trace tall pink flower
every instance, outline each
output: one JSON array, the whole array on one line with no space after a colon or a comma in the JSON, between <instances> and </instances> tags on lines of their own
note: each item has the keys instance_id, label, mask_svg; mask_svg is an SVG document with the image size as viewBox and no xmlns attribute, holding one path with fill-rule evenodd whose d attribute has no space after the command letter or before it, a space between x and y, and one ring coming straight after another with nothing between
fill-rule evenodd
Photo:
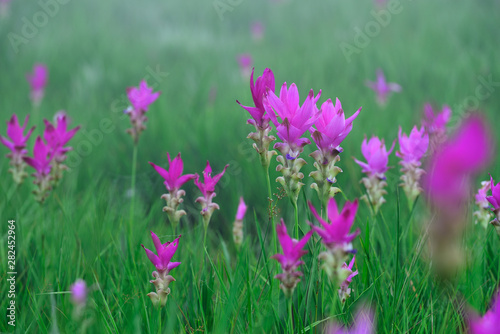
<instances>
[{"instance_id":1,"label":"tall pink flower","mask_svg":"<svg viewBox=\"0 0 500 334\"><path fill-rule=\"evenodd\" d=\"M29 117L27 115L22 126L20 126L16 113L15 113L7 123L7 135L9 139L8 139L0 135L0 142L12 152L6 155L10 160L10 164L11 168L9 170L13 175L14 180L17 184L21 184L25 176L27 175L24 171L25 164L23 159L26 155L27 152L26 147L27 142L31 134L35 127L33 127L24 135Z\"/></svg>"},{"instance_id":2,"label":"tall pink flower","mask_svg":"<svg viewBox=\"0 0 500 334\"><path fill-rule=\"evenodd\" d=\"M419 182L420 178L424 173L423 169L419 168L421 164L420 160L428 150L429 138L423 126L419 131L416 126L412 130L409 136L403 133L401 127L399 130L399 141L400 151L396 152L396 155L401 159L400 163L402 166L401 170L402 174L401 179L403 182L401 185L407 197L410 210L411 212L416 199L421 192L421 188Z\"/></svg>"},{"instance_id":3,"label":"tall pink flower","mask_svg":"<svg viewBox=\"0 0 500 334\"><path fill-rule=\"evenodd\" d=\"M69 147L64 147L73 137L80 128L80 125L68 131L68 123L67 116L63 114L57 117L55 126L48 121L49 120L44 119L45 129L44 134L44 138L54 154L54 159L59 162L63 162L66 158L65 154L73 148Z\"/></svg>"},{"instance_id":4,"label":"tall pink flower","mask_svg":"<svg viewBox=\"0 0 500 334\"><path fill-rule=\"evenodd\" d=\"M253 146L260 155L261 163L265 168L269 167L271 156L276 153L273 151L269 152L269 146L271 142L275 140L275 137L269 134L272 129L269 124L270 120L268 115L266 115L266 109L263 104L264 102L264 96L268 88L271 92L275 92L275 80L273 72L268 68L266 68L261 76L254 82L254 69L252 69L250 80L250 88L255 107L246 106L242 105L238 100L236 102L243 108L249 112L252 118L247 121L248 124L254 125L256 132L252 132L246 137L255 141Z\"/></svg>"},{"instance_id":5,"label":"tall pink flower","mask_svg":"<svg viewBox=\"0 0 500 334\"><path fill-rule=\"evenodd\" d=\"M182 197L185 195L185 191L179 189L188 181L196 178L196 175L192 174L188 174L182 175L183 171L183 163L180 152L172 161L169 154L168 152L167 155L169 166L169 171L151 162L148 163L163 177L165 185L169 193L160 197L166 201L166 205L162 210L168 214L171 223L175 229L181 217L187 214L184 210L178 210L178 207L183 201Z\"/></svg>"},{"instance_id":6,"label":"tall pink flower","mask_svg":"<svg viewBox=\"0 0 500 334\"><path fill-rule=\"evenodd\" d=\"M160 92L153 92L153 88L148 87L146 80L141 80L139 87L131 87L127 88L127 92L128 98L132 106L126 109L124 112L129 115L132 126L132 128L127 130L134 140L134 143L137 144L141 132L146 129L145 122L148 120L145 114L148 110L150 105L160 96Z\"/></svg>"},{"instance_id":7,"label":"tall pink flower","mask_svg":"<svg viewBox=\"0 0 500 334\"><path fill-rule=\"evenodd\" d=\"M373 211L373 214L377 214L381 206L385 201L383 195L387 193L384 188L388 185L385 181L385 172L389 169L388 164L388 158L392 151L395 145L394 141L389 151L387 151L384 141L376 137L372 137L368 142L365 137L361 147L362 153L367 162L365 163L355 159L355 162L362 167L362 171L368 175L361 180L367 191L367 195L362 196L361 198L366 201Z\"/></svg>"},{"instance_id":8,"label":"tall pink flower","mask_svg":"<svg viewBox=\"0 0 500 334\"><path fill-rule=\"evenodd\" d=\"M402 89L400 85L396 83L388 83L385 78L383 71L379 68L377 71L377 79L375 82L367 81L366 85L373 90L376 94L378 103L383 106L387 103L387 99L391 92L401 92Z\"/></svg>"},{"instance_id":9,"label":"tall pink flower","mask_svg":"<svg viewBox=\"0 0 500 334\"><path fill-rule=\"evenodd\" d=\"M235 244L238 249L241 245L243 240L243 219L245 215L247 210L247 206L244 201L243 197L240 197L240 200L237 211L234 224L233 225L233 239Z\"/></svg>"},{"instance_id":10,"label":"tall pink flower","mask_svg":"<svg viewBox=\"0 0 500 334\"><path fill-rule=\"evenodd\" d=\"M182 262L172 262L171 260L177 250L180 236L171 242L162 243L156 234L151 231L151 235L157 254L154 254L153 252L141 245L144 249L148 258L156 268L157 270L152 272L152 276L156 279L149 282L155 284L156 292L147 293L155 306L165 306L167 298L170 293L170 288L168 287L171 282L176 280L170 275L169 276L170 271L180 265Z\"/></svg>"},{"instance_id":11,"label":"tall pink flower","mask_svg":"<svg viewBox=\"0 0 500 334\"><path fill-rule=\"evenodd\" d=\"M36 107L39 106L44 95L44 90L48 80L48 71L47 67L43 64L35 64L33 68L33 72L26 75L26 77L31 87L31 92L30 97L34 106Z\"/></svg>"},{"instance_id":12,"label":"tall pink flower","mask_svg":"<svg viewBox=\"0 0 500 334\"><path fill-rule=\"evenodd\" d=\"M200 177L197 173L194 181L195 185L199 188L203 196L197 198L195 202L199 202L202 206L201 214L204 219L205 230L207 228L210 221L211 216L216 209L220 209L218 204L211 202L216 195L215 191L215 187L224 174L226 170L229 165L226 165L223 171L219 174L213 177L211 176L212 172L212 168L207 160L207 165L203 172L204 183L200 182Z\"/></svg>"},{"instance_id":13,"label":"tall pink flower","mask_svg":"<svg viewBox=\"0 0 500 334\"><path fill-rule=\"evenodd\" d=\"M283 273L276 275L275 278L281 281L280 287L287 298L291 297L296 286L301 281L299 277L303 276L302 272L298 271L299 266L304 263L301 259L301 257L308 252L303 249L313 232L309 231L301 240L292 239L288 234L286 226L282 218L281 223L276 226L277 235L284 254L276 254L271 257L276 259L281 265Z\"/></svg>"},{"instance_id":14,"label":"tall pink flower","mask_svg":"<svg viewBox=\"0 0 500 334\"><path fill-rule=\"evenodd\" d=\"M23 157L23 160L29 165L35 169L35 173L33 174L35 178L34 184L38 187L36 191L35 189L36 200L42 203L46 199L48 195L48 191L52 188L51 183L51 178L50 174L51 170L51 162L54 156L53 153L51 155L51 149L49 145L45 144L39 135L36 139L33 151L33 157Z\"/></svg>"},{"instance_id":15,"label":"tall pink flower","mask_svg":"<svg viewBox=\"0 0 500 334\"><path fill-rule=\"evenodd\" d=\"M442 108L441 112L435 113L431 104L428 103L424 105L424 116L422 120L422 124L426 129L429 135L430 147L431 152L435 151L446 139L447 125L451 117L451 110L449 106L445 105Z\"/></svg>"},{"instance_id":16,"label":"tall pink flower","mask_svg":"<svg viewBox=\"0 0 500 334\"><path fill-rule=\"evenodd\" d=\"M485 313L483 317L479 317L478 315L474 314L470 316L469 323L470 334L486 334L497 333L500 326L500 294L497 293L493 299L491 308Z\"/></svg>"}]
</instances>

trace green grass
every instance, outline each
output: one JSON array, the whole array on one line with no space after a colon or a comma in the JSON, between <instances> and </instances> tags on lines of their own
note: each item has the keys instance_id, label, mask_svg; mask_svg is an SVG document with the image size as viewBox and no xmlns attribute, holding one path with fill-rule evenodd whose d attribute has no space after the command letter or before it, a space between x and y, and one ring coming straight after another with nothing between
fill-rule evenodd
<instances>
[{"instance_id":1,"label":"green grass","mask_svg":"<svg viewBox=\"0 0 500 334\"><path fill-rule=\"evenodd\" d=\"M277 84L296 82L303 100L309 89L322 90L321 102L338 96L347 115L363 108L343 146L338 184L349 201L364 195L360 171L351 156L360 157L362 136L375 134L393 142L401 125L406 132L420 122L422 106L427 101L455 107L474 94L482 76L499 82L497 1L401 1L402 11L348 63L338 44L353 43L354 29L371 21L372 1L315 3L290 1L280 3L243 1L220 19L211 2L159 1L114 1L70 1L15 54L7 37L10 32L21 33L23 16L30 20L41 7L13 1L11 16L0 20L0 119L5 121L15 112L21 117L31 113L30 125L38 126L29 144L43 129L42 118L50 119L57 110L66 109L74 125L83 125L71 143L74 148L89 146L86 157L69 156L72 168L42 206L31 197L31 178L16 190L8 171L8 159L1 158L0 310L7 308L7 220L16 219L17 306L16 333L74 333L86 328L87 333L120 333L159 332L167 333L200 332L223 333L287 333L287 304L274 276L281 270L272 256L272 236L267 209L265 177L247 134L254 129L245 123L248 116L234 101L251 104L248 80L241 77L235 58L238 53L251 52L258 74L267 66L274 71ZM371 218L369 208L362 202L354 225L363 232L354 243L358 273L352 282L353 294L344 307L316 260L323 247L317 238L308 242L302 281L293 295L294 332L320 333L329 318L348 324L363 301L375 306L378 333L444 333L465 331L463 315L469 305L483 314L500 280L500 242L492 227L473 226L471 212L464 240L467 266L451 283L440 283L428 268L426 235L422 232L429 217L421 197L413 213L407 211L405 194L397 191L399 174L396 157L391 155L387 201L376 218ZM231 164L218 186L215 200L221 207L210 223L206 250L203 246L203 228L198 205L193 202L200 192L191 182L184 187L187 195L182 206L189 214L181 220L181 243L174 259L183 263L170 273L176 278L166 308L155 310L146 294L155 288L149 282L153 268L140 245L151 248L150 229L165 241L174 239L160 197L165 191L162 181L147 162L166 166L166 152L182 152L186 173L201 173L208 158L217 174L227 163ZM122 115L126 87L135 86L154 68L169 75L147 81L163 93L148 111L148 128L141 136L138 147L135 214L129 227L132 140L125 130L130 124ZM38 115L32 111L25 75L36 61L49 65L49 84ZM386 108L377 107L373 93L363 84L366 79L374 80L376 68L383 68L389 81L401 83L404 92L392 96ZM69 286L79 277L92 287L81 321L73 320ZM304 194L299 197L299 216L302 232L308 232L307 220L313 221L305 199L320 205L315 192L309 188L312 159L306 158ZM240 195L250 207L245 220L245 242L239 254L232 243L232 225ZM480 99L479 107L493 127L497 127L500 100L497 85L489 98ZM291 231L295 213L287 197L278 202L279 213ZM266 25L265 40L254 43L249 33L250 23L259 19ZM276 166L274 160L270 170L273 192L278 193ZM498 178L498 159L476 182L487 178L488 171ZM13 331L2 316L0 331ZM0 133L4 135L7 127L1 122ZM310 145L302 157L314 150Z\"/></svg>"}]
</instances>

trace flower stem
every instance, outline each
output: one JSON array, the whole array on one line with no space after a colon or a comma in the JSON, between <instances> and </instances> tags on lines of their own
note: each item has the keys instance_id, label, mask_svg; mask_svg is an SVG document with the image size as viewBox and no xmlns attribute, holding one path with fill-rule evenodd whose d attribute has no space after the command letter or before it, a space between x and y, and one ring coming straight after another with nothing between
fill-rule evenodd
<instances>
[{"instance_id":1,"label":"flower stem","mask_svg":"<svg viewBox=\"0 0 500 334\"><path fill-rule=\"evenodd\" d=\"M136 174L137 156L138 146L136 142L134 145L133 151L132 164L131 186L131 201L129 217L129 227L130 231L129 232L131 236L135 207L135 192Z\"/></svg>"},{"instance_id":2,"label":"flower stem","mask_svg":"<svg viewBox=\"0 0 500 334\"><path fill-rule=\"evenodd\" d=\"M270 218L272 227L274 252L275 254L278 252L277 245L277 235L275 223L274 218L274 213L272 208L273 202L272 192L271 187L269 171L269 166L263 166L264 169L266 174L266 179L268 194L268 201Z\"/></svg>"},{"instance_id":3,"label":"flower stem","mask_svg":"<svg viewBox=\"0 0 500 334\"><path fill-rule=\"evenodd\" d=\"M299 239L299 227L298 212L298 208L297 201L292 201L292 204L294 208L295 226L295 237L298 241Z\"/></svg>"},{"instance_id":4,"label":"flower stem","mask_svg":"<svg viewBox=\"0 0 500 334\"><path fill-rule=\"evenodd\" d=\"M288 310L288 331L289 333L293 333L293 321L292 304L292 297L288 297L290 298L287 298Z\"/></svg>"}]
</instances>

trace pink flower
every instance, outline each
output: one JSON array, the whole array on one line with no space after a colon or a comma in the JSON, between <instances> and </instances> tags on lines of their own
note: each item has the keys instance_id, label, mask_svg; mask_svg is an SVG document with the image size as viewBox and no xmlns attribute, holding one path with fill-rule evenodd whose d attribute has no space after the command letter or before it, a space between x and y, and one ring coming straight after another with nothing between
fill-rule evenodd
<instances>
[{"instance_id":1,"label":"pink flower","mask_svg":"<svg viewBox=\"0 0 500 334\"><path fill-rule=\"evenodd\" d=\"M127 88L127 92L128 98L132 105L132 106L136 112L144 111L148 111L149 105L153 103L159 96L160 92L153 93L153 88L149 88L145 80L141 80L139 87L131 87Z\"/></svg>"},{"instance_id":2,"label":"pink flower","mask_svg":"<svg viewBox=\"0 0 500 334\"><path fill-rule=\"evenodd\" d=\"M167 273L181 264L181 262L171 262L171 259L177 250L180 236L172 242L167 242L163 244L161 242L157 235L151 231L151 235L157 254L155 254L141 244L145 251L149 259L156 268L160 274Z\"/></svg>"},{"instance_id":3,"label":"pink flower","mask_svg":"<svg viewBox=\"0 0 500 334\"><path fill-rule=\"evenodd\" d=\"M438 132L446 133L446 126L449 121L451 117L451 111L450 106L444 105L441 112L435 114L431 104L427 103L424 107L424 117L422 121L423 125L431 135Z\"/></svg>"},{"instance_id":4,"label":"pink flower","mask_svg":"<svg viewBox=\"0 0 500 334\"><path fill-rule=\"evenodd\" d=\"M358 115L361 109L360 108L350 117L346 120L341 104L337 97L335 107L330 98L321 105L321 114L314 124L316 128L310 128L311 135L319 150L325 152L330 152L338 147L350 132L352 129L354 120Z\"/></svg>"},{"instance_id":5,"label":"pink flower","mask_svg":"<svg viewBox=\"0 0 500 334\"><path fill-rule=\"evenodd\" d=\"M44 143L41 137L39 135L36 139L33 151L33 157L25 157L23 158L25 162L36 170L36 174L37 178L43 178L49 175L51 170L51 162L53 158L53 154L50 154L51 150L50 146Z\"/></svg>"},{"instance_id":6,"label":"pink flower","mask_svg":"<svg viewBox=\"0 0 500 334\"><path fill-rule=\"evenodd\" d=\"M391 92L401 92L402 89L400 85L396 83L387 83L383 72L380 68L377 71L377 81L373 82L369 81L366 82L366 85L373 90L374 90L377 96L377 102L381 105L386 105L387 99Z\"/></svg>"},{"instance_id":7,"label":"pink flower","mask_svg":"<svg viewBox=\"0 0 500 334\"><path fill-rule=\"evenodd\" d=\"M35 106L39 105L44 95L44 90L47 83L48 77L48 70L46 66L42 64L35 64L33 68L33 72L26 75L26 77L31 87L31 94L30 96L32 101Z\"/></svg>"},{"instance_id":8,"label":"pink flower","mask_svg":"<svg viewBox=\"0 0 500 334\"><path fill-rule=\"evenodd\" d=\"M263 23L259 21L256 21L252 23L251 28L251 32L252 38L256 41L258 41L262 39L264 35L265 27Z\"/></svg>"},{"instance_id":9,"label":"pink flower","mask_svg":"<svg viewBox=\"0 0 500 334\"><path fill-rule=\"evenodd\" d=\"M354 320L354 325L349 329L343 328L338 325L334 323L329 326L326 331L327 334L370 334L375 333L374 314L373 310L365 306L358 310L357 314Z\"/></svg>"},{"instance_id":10,"label":"pink flower","mask_svg":"<svg viewBox=\"0 0 500 334\"><path fill-rule=\"evenodd\" d=\"M73 303L79 305L83 305L86 303L88 291L87 286L84 280L80 279L77 279L74 284L70 287L72 298Z\"/></svg>"},{"instance_id":11,"label":"pink flower","mask_svg":"<svg viewBox=\"0 0 500 334\"><path fill-rule=\"evenodd\" d=\"M310 210L323 227L323 229L319 227L312 225L312 229L322 237L324 244L330 249L337 247L344 248L350 248L350 245L353 239L360 234L360 230L358 229L353 233L349 233L350 230L354 222L358 206L358 201L357 199L352 202L347 201L341 213L339 214L338 208L334 198L330 198L328 205L328 221L323 220L310 201L308 203Z\"/></svg>"},{"instance_id":12,"label":"pink flower","mask_svg":"<svg viewBox=\"0 0 500 334\"><path fill-rule=\"evenodd\" d=\"M495 185L493 179L490 174L491 180L491 186L492 196L487 196L486 199L492 206L493 207L493 211L497 211L500 210L500 182ZM477 197L476 195L476 199L477 201ZM483 194L486 195L486 194L487 193Z\"/></svg>"},{"instance_id":13,"label":"pink flower","mask_svg":"<svg viewBox=\"0 0 500 334\"><path fill-rule=\"evenodd\" d=\"M59 162L62 162L65 158L65 154L73 148L69 147L64 147L80 128L80 125L69 131L67 129L68 125L67 116L63 114L56 118L57 123L56 127L44 118L44 122L46 127L44 133L44 138L51 149L51 152L54 152L54 159Z\"/></svg>"},{"instance_id":14,"label":"pink flower","mask_svg":"<svg viewBox=\"0 0 500 334\"><path fill-rule=\"evenodd\" d=\"M252 69L250 80L250 88L255 107L243 106L238 100L237 102L239 105L249 112L253 119L254 120L248 120L248 123L253 125L257 127L263 127L265 121L269 119L268 115L265 115L266 111L263 105L264 94L265 94L267 89L273 92L275 91L275 81L273 72L268 68L266 68L263 73L262 76L258 77L255 84L253 79L254 73L254 69Z\"/></svg>"},{"instance_id":15,"label":"pink flower","mask_svg":"<svg viewBox=\"0 0 500 334\"><path fill-rule=\"evenodd\" d=\"M165 179L164 183L166 187L169 192L175 192L179 190L182 186L184 184L190 180L195 179L197 175L191 174L182 175L183 171L183 163L180 152L172 161L168 152L167 155L169 166L169 171L151 162L148 163Z\"/></svg>"},{"instance_id":16,"label":"pink flower","mask_svg":"<svg viewBox=\"0 0 500 334\"><path fill-rule=\"evenodd\" d=\"M316 103L320 97L321 91L315 97L312 88L302 106L299 105L299 96L297 87L293 82L288 90L286 82L282 86L279 99L271 90L267 90L266 98L270 105L264 102L264 106L267 111L269 116L276 127L278 137L285 143L276 143L273 147L277 149L290 160L296 159L302 151L304 146L310 143L309 139L305 138L301 138L306 131L309 130L320 116ZM278 117L282 118L280 124Z\"/></svg>"},{"instance_id":17,"label":"pink flower","mask_svg":"<svg viewBox=\"0 0 500 334\"><path fill-rule=\"evenodd\" d=\"M236 220L240 220L239 221L243 220L244 217L247 210L247 206L244 201L243 197L240 197L240 200L236 215Z\"/></svg>"},{"instance_id":18,"label":"pink flower","mask_svg":"<svg viewBox=\"0 0 500 334\"><path fill-rule=\"evenodd\" d=\"M401 127L399 129L399 133L398 137L399 139L400 151L396 152L396 156L402 159L407 163L414 162L418 162L423 157L427 150L429 142L429 137L425 130L423 126L419 131L415 125L409 136L403 133Z\"/></svg>"},{"instance_id":19,"label":"pink flower","mask_svg":"<svg viewBox=\"0 0 500 334\"><path fill-rule=\"evenodd\" d=\"M476 315L472 315L469 320L470 332L473 334L486 334L497 333L500 326L500 297L498 293L493 299L491 308L487 311L483 317L480 317Z\"/></svg>"},{"instance_id":20,"label":"pink flower","mask_svg":"<svg viewBox=\"0 0 500 334\"><path fill-rule=\"evenodd\" d=\"M24 132L26 128L29 116L26 117L22 126L20 126L16 113L11 118L7 123L7 135L10 139L10 141L6 138L0 135L0 142L10 150L11 150L11 154L7 155L13 159L21 159L27 152L25 148L28 140L31 134L35 127L33 126L24 136Z\"/></svg>"},{"instance_id":21,"label":"pink flower","mask_svg":"<svg viewBox=\"0 0 500 334\"><path fill-rule=\"evenodd\" d=\"M300 258L308 252L303 249L313 232L314 231L310 231L299 241L292 239L288 234L287 229L283 219L281 221L276 227L278 239L283 250L283 254L276 254L271 257L275 259L281 264L283 270L287 271L291 269L296 270L298 266L304 263Z\"/></svg>"},{"instance_id":22,"label":"pink flower","mask_svg":"<svg viewBox=\"0 0 500 334\"><path fill-rule=\"evenodd\" d=\"M200 176L196 173L194 181L195 185L197 186L204 196L210 196L215 190L216 185L224 174L226 170L229 165L227 164L224 168L222 172L213 177L211 176L212 170L208 160L207 161L207 165L203 172L204 183L200 182Z\"/></svg>"},{"instance_id":23,"label":"pink flower","mask_svg":"<svg viewBox=\"0 0 500 334\"><path fill-rule=\"evenodd\" d=\"M341 299L342 303L345 303L346 299L350 297L351 293L351 288L349 288L349 286L355 276L359 274L357 270L353 272L353 268L355 261L355 257L354 255L352 259L349 264L348 266L345 262L342 266L342 269L345 273L347 276L343 282L341 283L338 291L340 299Z\"/></svg>"},{"instance_id":24,"label":"pink flower","mask_svg":"<svg viewBox=\"0 0 500 334\"><path fill-rule=\"evenodd\" d=\"M392 151L394 147L394 142L389 151L387 151L383 138L381 141L378 137L373 136L367 143L366 137L363 141L361 148L362 153L368 163L361 162L355 158L355 162L362 167L362 171L367 174L382 175L388 170L388 158Z\"/></svg>"},{"instance_id":25,"label":"pink flower","mask_svg":"<svg viewBox=\"0 0 500 334\"><path fill-rule=\"evenodd\" d=\"M432 158L425 180L425 188L429 197L434 203L443 208L451 210L461 206L467 199L470 187L470 179L471 175L480 171L488 164L491 159L492 153L492 144L489 133L489 129L483 119L477 115L473 115L464 120L462 124L457 130L454 138L446 141Z\"/></svg>"}]
</instances>

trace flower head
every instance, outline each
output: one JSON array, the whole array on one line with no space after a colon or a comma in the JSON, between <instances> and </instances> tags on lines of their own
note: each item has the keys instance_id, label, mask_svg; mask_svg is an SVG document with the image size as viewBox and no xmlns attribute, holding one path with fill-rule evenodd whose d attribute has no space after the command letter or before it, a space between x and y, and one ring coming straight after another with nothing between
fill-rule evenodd
<instances>
[{"instance_id":1,"label":"flower head","mask_svg":"<svg viewBox=\"0 0 500 334\"><path fill-rule=\"evenodd\" d=\"M329 152L337 148L350 132L353 126L353 122L360 112L361 108L356 111L353 115L346 120L341 104L337 97L335 104L329 99L322 104L321 109L321 114L314 124L316 128L310 128L309 131L311 132L312 138L320 151Z\"/></svg>"},{"instance_id":2,"label":"flower head","mask_svg":"<svg viewBox=\"0 0 500 334\"><path fill-rule=\"evenodd\" d=\"M63 161L65 158L65 153L71 150L71 147L64 147L80 128L80 126L68 131L67 129L68 125L67 116L64 114L62 114L56 118L56 126L52 125L48 120L44 119L45 126L44 137L48 145L51 149L51 152L54 152L54 156L55 160L59 161Z\"/></svg>"},{"instance_id":3,"label":"flower head","mask_svg":"<svg viewBox=\"0 0 500 334\"><path fill-rule=\"evenodd\" d=\"M169 164L169 171L151 162L148 163L165 179L164 183L166 187L169 192L175 192L179 190L181 186L190 180L197 178L195 174L188 174L182 175L183 171L183 162L180 152L172 161L169 154L167 152L167 156Z\"/></svg>"},{"instance_id":4,"label":"flower head","mask_svg":"<svg viewBox=\"0 0 500 334\"><path fill-rule=\"evenodd\" d=\"M33 68L33 72L26 75L27 80L31 87L31 100L35 106L39 105L42 99L44 94L44 90L47 83L48 77L48 70L46 66L42 64L35 64Z\"/></svg>"},{"instance_id":5,"label":"flower head","mask_svg":"<svg viewBox=\"0 0 500 334\"><path fill-rule=\"evenodd\" d=\"M451 117L451 109L448 105L444 105L440 113L434 113L432 105L428 102L424 107L424 117L422 121L423 126L426 128L429 133L433 134L439 132L446 132L446 126L449 121Z\"/></svg>"},{"instance_id":6,"label":"flower head","mask_svg":"<svg viewBox=\"0 0 500 334\"><path fill-rule=\"evenodd\" d=\"M403 133L400 126L398 137L399 139L400 151L396 152L396 156L402 159L407 163L414 162L418 162L423 157L427 150L429 142L429 137L425 130L423 126L419 131L415 125L409 136Z\"/></svg>"},{"instance_id":7,"label":"flower head","mask_svg":"<svg viewBox=\"0 0 500 334\"><path fill-rule=\"evenodd\" d=\"M226 170L229 165L226 165L221 173L211 177L212 169L210 165L208 160L207 165L203 172L204 183L200 182L200 177L197 173L194 182L196 186L197 186L204 196L208 196L214 192L216 185L224 174Z\"/></svg>"},{"instance_id":8,"label":"flower head","mask_svg":"<svg viewBox=\"0 0 500 334\"><path fill-rule=\"evenodd\" d=\"M357 314L354 320L354 325L349 329L343 328L338 325L334 323L329 326L326 331L327 334L370 334L375 333L374 314L373 309L364 306L358 310Z\"/></svg>"},{"instance_id":9,"label":"flower head","mask_svg":"<svg viewBox=\"0 0 500 334\"><path fill-rule=\"evenodd\" d=\"M352 281L353 278L358 275L358 271L357 270L353 272L353 268L355 261L355 257L354 255L352 259L349 264L348 266L345 262L342 266L342 269L344 273L344 277L347 276L343 282L341 283L338 291L340 299L341 299L342 303L345 303L346 299L350 297L352 289L348 287Z\"/></svg>"},{"instance_id":10,"label":"flower head","mask_svg":"<svg viewBox=\"0 0 500 334\"><path fill-rule=\"evenodd\" d=\"M144 249L149 259L156 268L160 274L170 272L174 268L180 265L182 262L171 262L171 259L177 250L180 236L172 242L167 242L162 244L160 240L156 234L151 231L151 235L157 254L154 254L153 252L141 245Z\"/></svg>"},{"instance_id":11,"label":"flower head","mask_svg":"<svg viewBox=\"0 0 500 334\"><path fill-rule=\"evenodd\" d=\"M353 233L349 233L350 230L354 222L358 206L358 201L357 199L352 202L347 201L340 215L338 209L335 199L331 198L328 203L328 208L327 212L328 216L328 221L323 220L314 207L311 202L308 202L310 210L323 227L323 229L319 227L312 225L313 230L321 236L325 245L329 248L333 248L337 247L349 249L353 239L360 234L360 230L358 229Z\"/></svg>"},{"instance_id":12,"label":"flower head","mask_svg":"<svg viewBox=\"0 0 500 334\"><path fill-rule=\"evenodd\" d=\"M7 123L7 135L10 139L10 140L0 135L0 142L4 145L15 154L26 154L25 146L31 134L35 127L33 127L24 135L25 130L28 122L29 116L26 117L22 126L20 126L17 115L15 113Z\"/></svg>"},{"instance_id":13,"label":"flower head","mask_svg":"<svg viewBox=\"0 0 500 334\"><path fill-rule=\"evenodd\" d=\"M477 115L473 115L465 120L457 131L455 137L445 142L431 159L429 171L425 179L425 188L432 201L440 207L450 210L464 203L469 194L470 180L471 175L480 171L487 165L491 158L492 148L492 144L489 133L489 129L483 119Z\"/></svg>"},{"instance_id":14,"label":"flower head","mask_svg":"<svg viewBox=\"0 0 500 334\"><path fill-rule=\"evenodd\" d=\"M256 21L251 24L251 32L252 38L256 41L258 41L262 39L264 35L265 27L263 23L259 21Z\"/></svg>"},{"instance_id":15,"label":"flower head","mask_svg":"<svg viewBox=\"0 0 500 334\"><path fill-rule=\"evenodd\" d=\"M312 88L302 106L299 105L299 94L296 86L293 82L288 90L286 82L282 86L279 99L271 90L267 90L266 97L268 103L263 102L269 116L276 127L278 136L284 143L276 143L273 147L277 149L290 160L296 159L302 151L304 146L310 143L309 139L305 138L301 138L306 131L309 130L320 116L320 113L316 105L321 94L321 90L315 97ZM281 117L281 122L277 119Z\"/></svg>"},{"instance_id":16,"label":"flower head","mask_svg":"<svg viewBox=\"0 0 500 334\"><path fill-rule=\"evenodd\" d=\"M247 206L244 201L243 197L240 197L240 200L236 215L236 220L243 220L244 217L247 210Z\"/></svg>"},{"instance_id":17,"label":"flower head","mask_svg":"<svg viewBox=\"0 0 500 334\"><path fill-rule=\"evenodd\" d=\"M500 297L498 293L494 298L491 308L487 311L483 317L480 317L476 315L472 315L469 320L470 332L473 334L485 334L496 333L500 325Z\"/></svg>"},{"instance_id":18,"label":"flower head","mask_svg":"<svg viewBox=\"0 0 500 334\"><path fill-rule=\"evenodd\" d=\"M23 158L25 162L36 170L36 174L40 176L46 176L50 174L51 168L50 164L54 156L50 154L51 150L50 146L44 143L41 137L39 135L36 139L33 151L33 157L25 157Z\"/></svg>"},{"instance_id":19,"label":"flower head","mask_svg":"<svg viewBox=\"0 0 500 334\"><path fill-rule=\"evenodd\" d=\"M283 254L276 254L271 257L275 259L281 264L283 270L295 269L299 266L304 263L304 262L299 259L308 252L303 249L313 232L309 231L301 240L296 240L291 238L288 234L286 226L282 218L281 221L276 227L278 239L283 251Z\"/></svg>"},{"instance_id":20,"label":"flower head","mask_svg":"<svg viewBox=\"0 0 500 334\"><path fill-rule=\"evenodd\" d=\"M367 143L366 137L362 142L361 151L367 162L365 163L355 159L355 162L362 167L362 171L365 173L377 175L383 174L389 169L387 165L388 163L388 158L392 151L394 147L394 142L388 152L383 139L381 140L377 137L373 136Z\"/></svg>"},{"instance_id":21,"label":"flower head","mask_svg":"<svg viewBox=\"0 0 500 334\"><path fill-rule=\"evenodd\" d=\"M492 206L494 211L500 210L500 182L495 185L493 179L490 174L491 179L491 183L490 181L491 186L492 196L487 196L486 199Z\"/></svg>"},{"instance_id":22,"label":"flower head","mask_svg":"<svg viewBox=\"0 0 500 334\"><path fill-rule=\"evenodd\" d=\"M153 103L159 96L160 92L153 93L153 88L149 88L145 80L141 80L139 87L131 87L127 88L127 92L128 98L133 108L136 112L143 111L148 111L149 105Z\"/></svg>"},{"instance_id":23,"label":"flower head","mask_svg":"<svg viewBox=\"0 0 500 334\"><path fill-rule=\"evenodd\" d=\"M86 303L88 291L87 286L84 280L80 279L79 279L75 281L75 283L70 287L73 304L82 305Z\"/></svg>"},{"instance_id":24,"label":"flower head","mask_svg":"<svg viewBox=\"0 0 500 334\"><path fill-rule=\"evenodd\" d=\"M267 68L263 72L262 76L258 77L254 84L253 78L254 74L254 69L252 69L250 80L250 88L255 107L243 106L238 100L237 102L239 105L249 112L253 119L248 121L248 123L256 126L257 127L262 127L269 118L266 114L265 116L266 110L263 105L264 95L269 88L273 93L275 90L275 82L274 75L271 69Z\"/></svg>"},{"instance_id":25,"label":"flower head","mask_svg":"<svg viewBox=\"0 0 500 334\"><path fill-rule=\"evenodd\" d=\"M396 83L387 83L383 72L380 68L377 71L377 81L373 82L369 81L366 82L366 85L370 88L376 93L377 97L377 102L381 105L386 105L387 99L391 92L400 92L402 89L400 85Z\"/></svg>"}]
</instances>

